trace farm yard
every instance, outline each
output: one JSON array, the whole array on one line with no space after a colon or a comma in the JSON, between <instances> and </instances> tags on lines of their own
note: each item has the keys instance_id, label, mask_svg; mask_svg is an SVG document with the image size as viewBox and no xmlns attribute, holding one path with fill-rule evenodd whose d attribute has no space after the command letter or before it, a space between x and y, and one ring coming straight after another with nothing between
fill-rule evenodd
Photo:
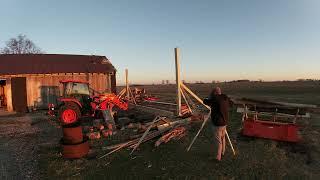
<instances>
[{"instance_id":1,"label":"farm yard","mask_svg":"<svg viewBox=\"0 0 320 180\"><path fill-rule=\"evenodd\" d=\"M55 123L50 121L43 111L24 115L14 114L7 114L0 117L1 167L0 176L4 179L10 177L14 177L18 179L143 179L211 179L215 178L228 179L277 179L281 178L316 179L320 178L320 144L320 113L316 110L312 113L311 118L298 120L302 141L296 144L242 136L240 132L242 114L237 113L234 107L230 112L230 121L227 128L232 142L237 152L236 156L233 155L228 144L226 153L221 162L215 162L212 150L212 133L208 122L190 152L185 151L200 127L202 122L198 122L188 125L186 136L176 141L171 141L158 147L154 146L155 139L144 143L130 156L131 150L125 149L100 159L98 158L107 153L106 147L127 140L133 135L137 133L130 129L119 130L115 136L90 141L91 151L87 157L75 160L66 160L62 158L61 149L59 142L62 135L61 129ZM233 83L203 84L188 84L186 85L202 98L206 97L214 86L220 86L223 92L232 97L239 97L295 103L320 105L320 82L235 82ZM175 102L175 85L148 85L143 87L149 93L167 102ZM135 115L132 119L136 122L151 121L155 116L151 114L138 112L131 108ZM88 123L91 119L84 119L83 123Z\"/></svg>"},{"instance_id":2,"label":"farm yard","mask_svg":"<svg viewBox=\"0 0 320 180\"><path fill-rule=\"evenodd\" d=\"M178 179L190 180L223 179L229 180L242 179L320 179L320 53L319 49L320 27L316 19L320 19L320 1L271 0L267 1L225 1L213 0L191 1L172 0L150 1L146 0L134 1L57 1L43 0L39 1L3 0L0 7L1 32L0 37L0 180L85 179Z\"/></svg>"}]
</instances>

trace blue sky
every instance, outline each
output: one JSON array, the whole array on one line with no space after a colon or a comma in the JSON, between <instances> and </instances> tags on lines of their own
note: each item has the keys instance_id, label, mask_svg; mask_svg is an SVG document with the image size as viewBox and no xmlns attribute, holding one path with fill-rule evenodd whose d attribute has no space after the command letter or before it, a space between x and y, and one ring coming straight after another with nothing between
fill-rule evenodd
<instances>
[{"instance_id":1,"label":"blue sky","mask_svg":"<svg viewBox=\"0 0 320 180\"><path fill-rule=\"evenodd\" d=\"M118 83L123 83L124 68L129 68L130 79L131 83L158 83L165 79L174 80L174 47L181 47L181 64L183 80L192 81L232 80L236 79L291 80L301 78L320 78L320 16L320 1L316 0L198 0L116 0L112 1L98 0L0 0L0 48L9 39L21 33L26 35L47 53L66 54L94 54L107 56L118 69Z\"/></svg>"}]
</instances>

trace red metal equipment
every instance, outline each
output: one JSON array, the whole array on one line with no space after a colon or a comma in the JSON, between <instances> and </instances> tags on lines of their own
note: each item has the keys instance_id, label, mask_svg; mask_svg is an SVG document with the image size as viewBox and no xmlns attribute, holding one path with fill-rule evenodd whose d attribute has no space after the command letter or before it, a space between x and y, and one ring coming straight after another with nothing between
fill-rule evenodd
<instances>
[{"instance_id":1,"label":"red metal equipment","mask_svg":"<svg viewBox=\"0 0 320 180\"><path fill-rule=\"evenodd\" d=\"M63 139L64 143L71 144L75 144L79 143L83 141L83 137L82 128L79 123L74 124L66 125L62 126L63 132Z\"/></svg>"},{"instance_id":2,"label":"red metal equipment","mask_svg":"<svg viewBox=\"0 0 320 180\"><path fill-rule=\"evenodd\" d=\"M124 101L114 94L104 94L97 96L90 96L90 90L88 82L68 80L64 81L60 81L63 85L63 96L58 99L58 105L49 104L49 110L48 114L52 116L58 116L62 124L71 124L77 122L77 120L83 116L90 115L88 116L93 116L100 113L96 113L97 111L106 110L111 110L115 105L121 109L126 110L128 109L128 103Z\"/></svg>"},{"instance_id":3,"label":"red metal equipment","mask_svg":"<svg viewBox=\"0 0 320 180\"><path fill-rule=\"evenodd\" d=\"M78 120L80 118L83 116L98 116L107 112L111 115L112 109L115 106L121 109L126 110L128 109L128 103L124 101L114 94L102 94L98 96L91 96L89 85L87 82L69 80L65 81L60 81L63 85L63 96L58 99L58 105L49 104L49 110L48 114L52 116L58 116L61 122L63 131L63 137L60 142L62 146L62 153L64 158L79 158L83 157L88 154L89 148L88 137L84 136L83 137L82 128ZM110 131L109 134L112 134L113 129L111 124L107 124L108 130Z\"/></svg>"},{"instance_id":4,"label":"red metal equipment","mask_svg":"<svg viewBox=\"0 0 320 180\"><path fill-rule=\"evenodd\" d=\"M248 115L249 111L245 110L243 116L243 125L242 134L246 136L258 137L263 138L271 139L279 141L295 142L299 142L301 139L298 133L299 129L298 125L296 125L295 121L299 112L299 110L298 109L297 114L296 116L292 115L281 114L282 117L293 117L293 122L280 122L276 121L277 119L277 113L272 114L272 120L262 120L258 118L258 112L250 112L255 115L252 117L248 117ZM264 115L271 115L268 113L264 113Z\"/></svg>"},{"instance_id":5,"label":"red metal equipment","mask_svg":"<svg viewBox=\"0 0 320 180\"><path fill-rule=\"evenodd\" d=\"M113 94L103 94L93 98L94 100L91 104L91 105L93 109L106 110L111 109L115 106L116 106L123 110L127 110L128 108L128 103L123 101L116 95L112 93Z\"/></svg>"},{"instance_id":6,"label":"red metal equipment","mask_svg":"<svg viewBox=\"0 0 320 180\"><path fill-rule=\"evenodd\" d=\"M79 122L77 123L76 123L65 125L62 126L63 132L63 137L60 142L62 146L62 154L64 158L69 158L73 159L77 158L81 158L87 155L89 151L88 137L84 136L82 132L82 128Z\"/></svg>"},{"instance_id":7,"label":"red metal equipment","mask_svg":"<svg viewBox=\"0 0 320 180\"><path fill-rule=\"evenodd\" d=\"M300 137L298 135L298 131L299 129L297 125L293 123L282 123L276 122L264 121L249 119L248 117L243 123L243 128L242 133L243 135L257 137L271 139L281 141L296 142L300 141Z\"/></svg>"},{"instance_id":8,"label":"red metal equipment","mask_svg":"<svg viewBox=\"0 0 320 180\"><path fill-rule=\"evenodd\" d=\"M90 147L89 149L88 137L83 137L83 141L79 143L75 144L71 144L65 143L63 139L61 139L62 150L62 154L64 158L71 159L81 158L87 155L89 151Z\"/></svg>"}]
</instances>

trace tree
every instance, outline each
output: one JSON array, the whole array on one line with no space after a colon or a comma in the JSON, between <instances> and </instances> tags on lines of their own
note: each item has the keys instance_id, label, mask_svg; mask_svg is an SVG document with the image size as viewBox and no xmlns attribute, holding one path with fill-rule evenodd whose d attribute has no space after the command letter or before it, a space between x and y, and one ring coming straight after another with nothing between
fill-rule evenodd
<instances>
[{"instance_id":1,"label":"tree","mask_svg":"<svg viewBox=\"0 0 320 180\"><path fill-rule=\"evenodd\" d=\"M39 54L43 53L41 49L38 47L29 39L24 35L20 34L15 38L11 38L10 40L6 42L6 46L0 51L2 54Z\"/></svg>"}]
</instances>

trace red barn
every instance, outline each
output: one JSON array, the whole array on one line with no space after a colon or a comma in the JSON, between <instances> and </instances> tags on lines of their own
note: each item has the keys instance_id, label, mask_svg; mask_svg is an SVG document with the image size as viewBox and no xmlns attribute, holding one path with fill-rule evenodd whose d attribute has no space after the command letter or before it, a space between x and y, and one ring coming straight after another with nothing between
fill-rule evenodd
<instances>
[{"instance_id":1,"label":"red barn","mask_svg":"<svg viewBox=\"0 0 320 180\"><path fill-rule=\"evenodd\" d=\"M47 108L48 103L55 103L62 90L59 81L68 79L86 81L90 83L92 93L112 92L116 93L116 70L109 60L104 56L74 55L50 54L8 54L6 55L0 55L0 107L5 108L9 111L13 111L22 112L29 111L34 109Z\"/></svg>"}]
</instances>

